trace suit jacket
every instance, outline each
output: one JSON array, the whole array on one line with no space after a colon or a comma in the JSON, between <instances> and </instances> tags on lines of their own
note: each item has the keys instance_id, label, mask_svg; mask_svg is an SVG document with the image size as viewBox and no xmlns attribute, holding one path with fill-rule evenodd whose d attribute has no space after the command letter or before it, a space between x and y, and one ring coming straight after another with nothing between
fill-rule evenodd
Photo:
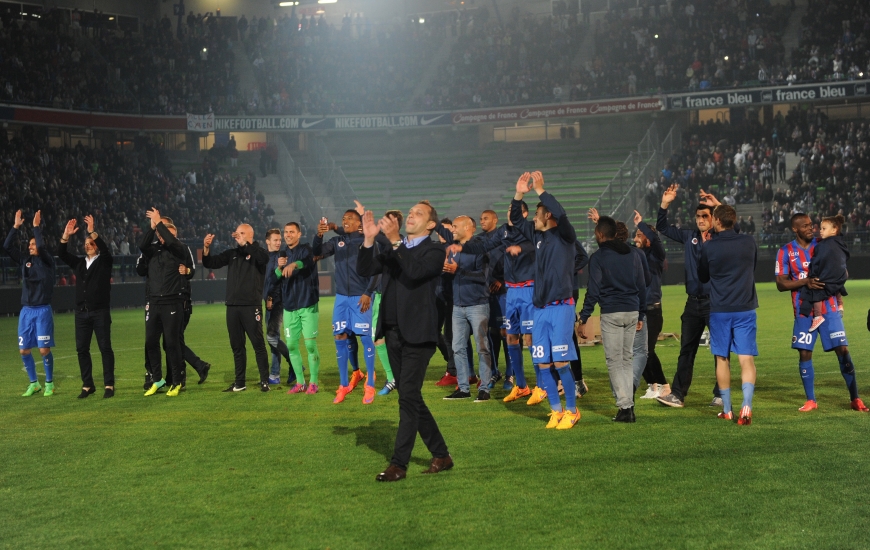
<instances>
[{"instance_id":1,"label":"suit jacket","mask_svg":"<svg viewBox=\"0 0 870 550\"><path fill-rule=\"evenodd\" d=\"M399 328L404 339L411 344L437 343L439 333L437 320L436 289L442 272L445 256L443 247L429 239L410 249L403 244L394 250L383 246L377 242L368 250L361 245L357 259L357 271L360 275L368 277L380 274L385 279L375 335L375 340L382 338L385 333L383 325L392 285L398 285L395 290L398 301L396 305Z\"/></svg>"}]
</instances>

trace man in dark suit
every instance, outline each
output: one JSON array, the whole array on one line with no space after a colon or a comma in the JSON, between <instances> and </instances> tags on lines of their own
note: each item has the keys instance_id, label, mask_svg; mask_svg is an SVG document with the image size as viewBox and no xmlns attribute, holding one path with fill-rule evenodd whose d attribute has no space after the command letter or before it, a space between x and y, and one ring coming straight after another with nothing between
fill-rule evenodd
<instances>
[{"instance_id":1,"label":"man in dark suit","mask_svg":"<svg viewBox=\"0 0 870 550\"><path fill-rule=\"evenodd\" d=\"M79 398L86 398L96 391L92 370L92 362L90 348L92 337L95 333L102 360L104 385L105 385L104 398L114 397L114 370L115 358L111 343L111 325L110 300L113 259L110 249L100 236L94 230L94 216L88 214L84 219L88 227L84 245L85 257L70 253L68 243L71 236L79 231L76 220L72 219L67 224L61 238L58 253L59 258L71 268L76 277L75 333L77 352L83 386Z\"/></svg>"},{"instance_id":2,"label":"man in dark suit","mask_svg":"<svg viewBox=\"0 0 870 550\"><path fill-rule=\"evenodd\" d=\"M445 257L443 248L431 240L430 235L437 223L437 212L428 202L421 202L411 208L405 222L406 238L401 239L396 219L386 216L376 223L372 212L366 211L363 217L364 240L357 258L357 272L363 276L382 275L385 281L376 330L375 339L385 338L389 357L399 395L399 423L393 455L387 469L376 477L376 481L398 481L404 478L418 432L433 456L430 467L422 473L435 473L453 468L453 461L435 420L423 400L421 391L428 363L435 351L439 333L435 292ZM387 248L374 240L381 230L389 240L392 247Z\"/></svg>"}]
</instances>

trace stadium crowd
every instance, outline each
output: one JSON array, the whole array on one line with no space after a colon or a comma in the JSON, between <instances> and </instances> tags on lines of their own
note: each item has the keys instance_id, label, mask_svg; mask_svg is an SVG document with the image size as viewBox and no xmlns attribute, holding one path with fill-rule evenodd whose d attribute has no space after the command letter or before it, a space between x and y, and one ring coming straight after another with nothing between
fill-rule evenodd
<instances>
[{"instance_id":1,"label":"stadium crowd","mask_svg":"<svg viewBox=\"0 0 870 550\"><path fill-rule=\"evenodd\" d=\"M124 82L138 103L137 107L144 113L183 115L188 112L202 113L217 112L224 114L237 114L245 105L244 95L238 93L239 78L235 71L235 57L232 50L237 44L234 37L236 32L232 25L222 24L220 18L212 16L196 17L191 14L181 32L173 33L169 19L165 17L156 23L145 22L137 35L105 32L93 40L101 56L108 64L114 78Z\"/></svg>"},{"instance_id":2,"label":"stadium crowd","mask_svg":"<svg viewBox=\"0 0 870 550\"><path fill-rule=\"evenodd\" d=\"M865 2L858 0L833 1L829 0L808 0L808 10L802 21L802 31L800 45L795 51L792 58L792 70L787 78L791 81L852 80L870 75L870 11Z\"/></svg>"},{"instance_id":3,"label":"stadium crowd","mask_svg":"<svg viewBox=\"0 0 870 550\"><path fill-rule=\"evenodd\" d=\"M625 1L613 2L604 20L597 22L595 30L596 58L591 67L576 85L590 96L613 95L629 95L688 89L697 90L754 84L762 85L784 80L789 73L783 71L784 49L781 36L791 10L786 6L774 6L762 0L678 0L671 3L670 11L662 10L652 2L646 2L641 10L631 13ZM658 12L657 17L652 17L653 11Z\"/></svg>"},{"instance_id":4,"label":"stadium crowd","mask_svg":"<svg viewBox=\"0 0 870 550\"><path fill-rule=\"evenodd\" d=\"M674 218L679 226L692 227L694 222L689 197L702 189L715 194L728 204L762 203L761 220L744 220L744 231L758 234L762 243L776 244L790 231L790 217L797 212L807 212L816 225L825 217L843 215L846 221L843 231L847 236L870 229L870 204L867 200L870 181L870 125L864 120L830 121L822 110L814 109L800 110L795 108L785 116L779 115L769 124L763 125L754 121L734 124L712 121L691 127L685 131L682 149L671 156L658 179L647 183L647 209L654 213L661 193L674 182L680 185ZM797 153L797 167L786 171L786 153Z\"/></svg>"},{"instance_id":5,"label":"stadium crowd","mask_svg":"<svg viewBox=\"0 0 870 550\"><path fill-rule=\"evenodd\" d=\"M421 98L419 108L426 110L484 107L488 106L558 102L568 98L568 90L564 87L571 79L573 63L583 37L582 27L574 16L567 15L545 18L537 17L514 10L511 16L503 25L489 15L488 10L481 8L472 16L452 48L449 58L440 66L433 84Z\"/></svg>"},{"instance_id":6,"label":"stadium crowd","mask_svg":"<svg viewBox=\"0 0 870 550\"><path fill-rule=\"evenodd\" d=\"M340 27L327 24L323 18L297 18L295 13L277 18L274 24L251 26L245 41L250 59L255 68L262 93L250 101L248 110L278 114L317 114L382 113L403 111L430 59L443 40L449 20L446 16L431 17L423 24L407 21L402 24L374 27L359 18L345 16Z\"/></svg>"},{"instance_id":7,"label":"stadium crowd","mask_svg":"<svg viewBox=\"0 0 870 550\"><path fill-rule=\"evenodd\" d=\"M68 219L91 213L101 228L107 244L117 254L137 254L136 246L147 208L155 206L174 219L180 238L187 240L208 233L217 235L216 248L225 247L238 223L250 223L261 235L270 224L270 214L274 214L256 188L256 176L252 173L233 176L211 156L206 155L199 169L173 172L172 165L161 148L148 140L137 141L136 152L122 151L112 146L89 148L79 144L71 148L46 148L37 139L24 137L0 144L0 203L19 205L26 213L41 210L46 244L52 250L56 249L57 241ZM0 220L0 232L8 231L13 222L12 213L4 211Z\"/></svg>"},{"instance_id":8,"label":"stadium crowd","mask_svg":"<svg viewBox=\"0 0 870 550\"><path fill-rule=\"evenodd\" d=\"M295 11L277 16L250 19L189 13L177 29L169 18L141 22L139 32L97 26L86 29L56 21L49 9L39 22L4 19L0 34L0 93L5 101L80 110L177 114L212 111L218 114L332 114L397 112L409 109L435 110L553 102L686 90L855 79L870 73L870 12L860 0L812 0L802 23L800 42L788 66L782 35L792 9L790 5L773 5L763 0L677 0L668 5L646 0L637 8L622 0L612 2L605 16L586 28L575 14L539 17L514 11L503 18L492 17L486 5L474 10L436 14L389 25L375 25L358 15L346 15L340 24L328 24L323 17L297 17ZM233 50L244 45L260 89L241 90ZM446 60L437 69L433 84L409 104L447 36L454 40ZM581 67L575 63L586 30L594 33L595 53L593 61Z\"/></svg>"}]
</instances>

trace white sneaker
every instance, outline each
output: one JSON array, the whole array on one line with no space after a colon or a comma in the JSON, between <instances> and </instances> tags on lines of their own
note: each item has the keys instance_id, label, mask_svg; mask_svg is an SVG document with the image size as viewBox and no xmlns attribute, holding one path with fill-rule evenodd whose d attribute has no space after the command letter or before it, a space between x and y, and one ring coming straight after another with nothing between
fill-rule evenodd
<instances>
[{"instance_id":1,"label":"white sneaker","mask_svg":"<svg viewBox=\"0 0 870 550\"><path fill-rule=\"evenodd\" d=\"M700 340L699 346L708 347L710 347L710 336L709 329L705 328L705 329Z\"/></svg>"},{"instance_id":2,"label":"white sneaker","mask_svg":"<svg viewBox=\"0 0 870 550\"><path fill-rule=\"evenodd\" d=\"M639 398L642 399L654 399L660 395L659 390L659 385L654 383L649 385L644 395Z\"/></svg>"}]
</instances>

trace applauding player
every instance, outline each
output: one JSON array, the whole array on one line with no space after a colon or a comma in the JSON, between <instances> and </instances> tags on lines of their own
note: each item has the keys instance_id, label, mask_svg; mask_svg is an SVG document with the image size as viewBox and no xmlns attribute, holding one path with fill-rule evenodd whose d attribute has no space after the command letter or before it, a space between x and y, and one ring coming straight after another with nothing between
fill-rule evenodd
<instances>
[{"instance_id":1,"label":"applauding player","mask_svg":"<svg viewBox=\"0 0 870 550\"><path fill-rule=\"evenodd\" d=\"M43 360L43 365L46 376L45 397L54 394L53 372L53 357L51 349L54 345L54 327L51 302L55 280L55 262L53 256L45 248L41 227L41 212L37 211L33 219L33 236L28 242L28 257L21 256L16 240L20 229L24 222L22 211L18 210L15 214L14 224L4 243L4 249L11 259L20 266L20 274L22 282L22 309L19 316L18 335L19 349L30 383L23 396L28 397L43 389L38 382L35 364L31 354L31 348L38 347Z\"/></svg>"}]
</instances>

